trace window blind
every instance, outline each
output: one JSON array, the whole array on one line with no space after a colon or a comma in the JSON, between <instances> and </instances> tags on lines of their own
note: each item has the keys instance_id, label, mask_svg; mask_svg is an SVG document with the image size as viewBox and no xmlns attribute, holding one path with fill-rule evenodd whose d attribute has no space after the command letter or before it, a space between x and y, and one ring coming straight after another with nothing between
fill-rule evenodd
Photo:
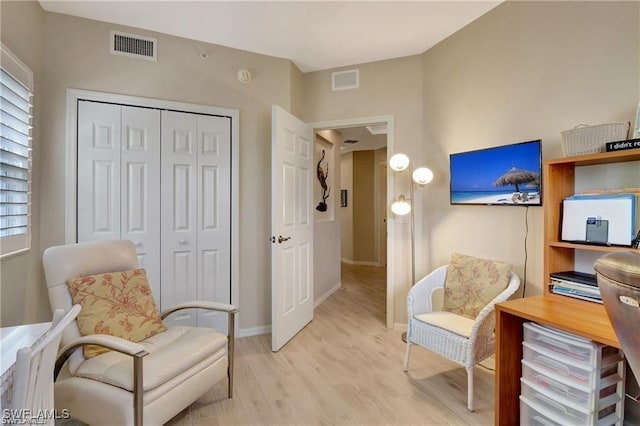
<instances>
[{"instance_id":1,"label":"window blind","mask_svg":"<svg viewBox=\"0 0 640 426\"><path fill-rule=\"evenodd\" d=\"M13 251L21 250L29 247L31 203L31 138L32 128L31 103L32 93L28 88L13 77L2 67L0 71L0 235L3 255Z\"/></svg>"}]
</instances>

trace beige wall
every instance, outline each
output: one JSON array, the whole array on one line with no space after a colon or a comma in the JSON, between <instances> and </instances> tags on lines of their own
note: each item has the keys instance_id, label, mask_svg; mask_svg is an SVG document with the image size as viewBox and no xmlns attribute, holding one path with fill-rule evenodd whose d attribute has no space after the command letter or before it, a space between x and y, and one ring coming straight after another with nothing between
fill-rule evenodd
<instances>
[{"instance_id":1,"label":"beige wall","mask_svg":"<svg viewBox=\"0 0 640 426\"><path fill-rule=\"evenodd\" d=\"M618 121L632 121L638 98L639 73L638 2L506 2L424 54L424 144L429 147L429 164L437 175L421 208L428 210L428 225L420 238L430 241L429 258L433 266L447 263L453 251L512 262L521 278L524 272L525 209L495 206L449 206L448 157L451 153L542 138L544 159L562 156L560 132L582 123L594 124ZM528 210L527 269L527 295L540 294L543 289L543 208L535 207Z\"/></svg>"},{"instance_id":2,"label":"beige wall","mask_svg":"<svg viewBox=\"0 0 640 426\"><path fill-rule=\"evenodd\" d=\"M353 152L353 249L354 255L353 260L357 263L377 264L377 258L374 223L375 211L375 199L374 195L375 181L375 151L370 150Z\"/></svg>"},{"instance_id":3,"label":"beige wall","mask_svg":"<svg viewBox=\"0 0 640 426\"><path fill-rule=\"evenodd\" d=\"M323 171L328 167L329 177L326 182L330 187L330 194L326 202L328 207L327 213L314 210L314 301L316 306L341 286L341 268L340 264L341 252L341 216L339 211L341 170L340 163L340 148L342 141L341 133L332 129L318 132L323 138L317 137L317 143L324 147L332 147L322 163ZM314 175L313 185L318 191L313 201L315 207L321 199L321 192L318 180Z\"/></svg>"},{"instance_id":4,"label":"beige wall","mask_svg":"<svg viewBox=\"0 0 640 426\"><path fill-rule=\"evenodd\" d=\"M290 111L294 116L300 116L302 108L302 104L304 95L303 79L303 75L301 71L292 63L290 63L291 92L291 96Z\"/></svg>"},{"instance_id":5,"label":"beige wall","mask_svg":"<svg viewBox=\"0 0 640 426\"><path fill-rule=\"evenodd\" d=\"M360 89L331 92L331 72L340 70L328 70L303 74L305 95L303 102L302 117L307 122L320 122L345 119L364 118L385 115L392 115L394 124L394 151L404 152L416 160L423 160L422 129L422 57L419 55L349 67L347 69L359 68ZM388 258L394 257L395 267L392 279L394 283L394 322L406 322L406 295L410 286L409 227L407 223L396 223L392 216L390 222L395 238L392 251L388 253ZM405 183L402 179L395 179L396 191L400 191ZM428 271L428 266L421 262L420 267ZM349 194L351 204L353 190Z\"/></svg>"},{"instance_id":6,"label":"beige wall","mask_svg":"<svg viewBox=\"0 0 640 426\"><path fill-rule=\"evenodd\" d=\"M379 162L386 163L386 148L375 150L366 150L352 151L342 155L341 174L341 188L348 191L348 206L341 209L342 223L341 243L343 260L352 263L377 265L379 261L379 241L380 229L377 229L378 220L382 221L382 217L386 212L386 208L380 208L387 200L378 200L381 195L384 199L385 189L378 191Z\"/></svg>"},{"instance_id":7,"label":"beige wall","mask_svg":"<svg viewBox=\"0 0 640 426\"><path fill-rule=\"evenodd\" d=\"M340 189L347 190L347 207L340 208L341 226L341 258L346 261L353 261L354 257L353 244L353 151L345 154L341 155L341 182Z\"/></svg>"},{"instance_id":8,"label":"beige wall","mask_svg":"<svg viewBox=\"0 0 640 426\"><path fill-rule=\"evenodd\" d=\"M39 4L35 2L16 2L3 0L0 4L0 21L1 32L0 37L3 43L33 71L35 92L33 112L34 116L33 125L32 157L33 161L32 188L34 195L32 199L32 216L31 220L33 225L31 247L29 252L0 261L0 326L7 326L36 322L52 318L41 269L40 232L39 226L41 219L40 209L41 203L37 196L41 191L41 175L40 171L42 146L47 143L46 133L41 128L44 98L41 91L43 86L44 76L43 43L44 14Z\"/></svg>"}]
</instances>

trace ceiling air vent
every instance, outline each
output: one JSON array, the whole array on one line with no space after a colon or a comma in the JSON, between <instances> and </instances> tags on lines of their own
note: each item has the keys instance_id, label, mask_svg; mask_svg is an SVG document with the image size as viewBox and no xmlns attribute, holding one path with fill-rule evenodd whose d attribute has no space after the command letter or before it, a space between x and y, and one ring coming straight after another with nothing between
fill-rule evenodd
<instances>
[{"instance_id":1,"label":"ceiling air vent","mask_svg":"<svg viewBox=\"0 0 640 426\"><path fill-rule=\"evenodd\" d=\"M153 61L157 61L157 39L143 36L116 31L111 31L110 52L112 54L128 56Z\"/></svg>"},{"instance_id":2,"label":"ceiling air vent","mask_svg":"<svg viewBox=\"0 0 640 426\"><path fill-rule=\"evenodd\" d=\"M350 70L335 72L332 73L332 91L344 90L351 89L355 89L359 87L359 69Z\"/></svg>"}]
</instances>

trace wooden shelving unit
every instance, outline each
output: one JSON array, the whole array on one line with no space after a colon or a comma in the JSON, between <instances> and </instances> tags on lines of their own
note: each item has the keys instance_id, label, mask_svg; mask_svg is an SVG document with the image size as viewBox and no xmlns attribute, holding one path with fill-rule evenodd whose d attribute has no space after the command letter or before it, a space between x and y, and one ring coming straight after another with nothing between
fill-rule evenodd
<instances>
[{"instance_id":1,"label":"wooden shelving unit","mask_svg":"<svg viewBox=\"0 0 640 426\"><path fill-rule=\"evenodd\" d=\"M544 285L544 295L508 301L497 305L496 310L496 355L495 424L504 426L519 424L519 404L523 331L522 324L526 321L532 321L567 331L611 346L620 347L618 340L608 318L603 305L550 293L548 285ZM575 250L586 250L604 253L631 249L627 247L607 247L576 244L561 241L562 201L575 193L575 168L583 166L640 161L640 149L569 157L545 161L543 172L544 233L544 283L550 282L550 273L575 269Z\"/></svg>"},{"instance_id":2,"label":"wooden shelving unit","mask_svg":"<svg viewBox=\"0 0 640 426\"><path fill-rule=\"evenodd\" d=\"M622 250L629 250L629 247L606 247L569 243L560 241L562 216L562 201L575 193L575 168L582 166L618 163L634 161L640 161L640 149L569 157L544 162L543 177L544 228L544 282L550 282L550 273L574 269L576 249L602 252L603 253ZM549 287L545 285L544 295L549 293Z\"/></svg>"}]
</instances>

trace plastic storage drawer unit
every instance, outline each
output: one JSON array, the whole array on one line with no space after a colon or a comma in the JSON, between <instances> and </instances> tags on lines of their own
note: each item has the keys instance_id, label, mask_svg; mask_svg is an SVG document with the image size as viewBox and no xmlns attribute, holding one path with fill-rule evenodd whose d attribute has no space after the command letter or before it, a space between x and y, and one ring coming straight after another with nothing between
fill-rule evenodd
<instances>
[{"instance_id":1,"label":"plastic storage drawer unit","mask_svg":"<svg viewBox=\"0 0 640 426\"><path fill-rule=\"evenodd\" d=\"M573 383L571 383L545 371L541 368L534 365L526 360L522 360L522 378L532 386L543 389L546 394L554 398L562 398L572 403L586 408L590 410L598 410L605 405L610 405L609 401L618 402L623 396L621 382L621 378L617 374L609 376L602 380L600 389L593 389ZM604 399L613 396L613 399L604 401Z\"/></svg>"},{"instance_id":2,"label":"plastic storage drawer unit","mask_svg":"<svg viewBox=\"0 0 640 426\"><path fill-rule=\"evenodd\" d=\"M623 378L623 356L618 350L605 358L597 358L591 362L579 362L564 354L555 352L547 348L539 346L533 343L523 342L523 353L524 359L536 366L540 367L543 371L552 373L555 376L559 375L570 381L570 383L594 389L600 383L601 379L605 378L611 375L618 374Z\"/></svg>"},{"instance_id":3,"label":"plastic storage drawer unit","mask_svg":"<svg viewBox=\"0 0 640 426\"><path fill-rule=\"evenodd\" d=\"M616 395L611 395L603 400L603 407L598 410L590 410L586 405L582 406L562 397L551 395L546 392L544 388L529 382L525 379L521 379L521 396L526 400L536 403L537 406L542 409L542 413L557 419L562 419L562 423L566 425L597 425L600 421L610 425L615 423L618 419L616 412L616 404L621 399Z\"/></svg>"},{"instance_id":4,"label":"plastic storage drawer unit","mask_svg":"<svg viewBox=\"0 0 640 426\"><path fill-rule=\"evenodd\" d=\"M624 389L625 367L623 354L619 349L591 341L559 330L533 323L525 323L523 333L523 352L521 386L521 425L537 425L618 426L622 424L624 405Z\"/></svg>"},{"instance_id":5,"label":"plastic storage drawer unit","mask_svg":"<svg viewBox=\"0 0 640 426\"><path fill-rule=\"evenodd\" d=\"M525 342L533 344L581 364L585 363L596 368L599 359L604 359L612 355L619 354L619 349L601 344L549 327L542 326L535 323L525 323L523 333Z\"/></svg>"},{"instance_id":6,"label":"plastic storage drawer unit","mask_svg":"<svg viewBox=\"0 0 640 426\"><path fill-rule=\"evenodd\" d=\"M533 401L522 395L520 397L520 414L521 412L520 423L521 426L584 426L588 423L580 422L574 422L555 413L547 409L537 401ZM597 426L612 426L620 423L611 415L596 421L590 424Z\"/></svg>"}]
</instances>

